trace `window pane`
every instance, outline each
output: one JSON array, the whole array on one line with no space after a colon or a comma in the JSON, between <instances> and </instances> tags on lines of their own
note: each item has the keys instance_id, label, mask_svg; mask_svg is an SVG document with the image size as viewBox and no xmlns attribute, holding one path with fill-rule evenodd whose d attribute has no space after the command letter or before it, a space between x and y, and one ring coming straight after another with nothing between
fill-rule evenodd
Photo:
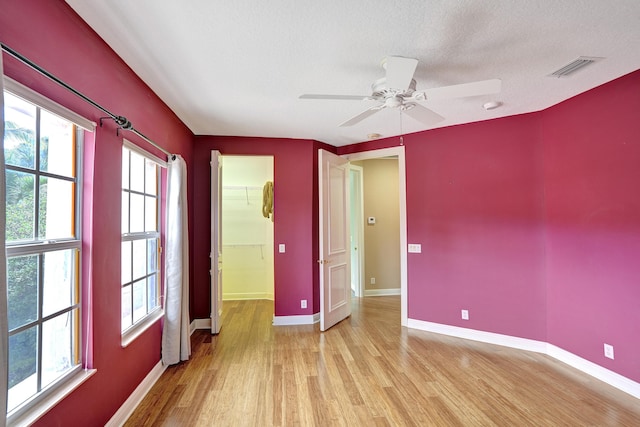
<instances>
[{"instance_id":1,"label":"window pane","mask_svg":"<svg viewBox=\"0 0 640 427\"><path fill-rule=\"evenodd\" d=\"M12 257L7 259L7 275L8 287L7 291L8 301L8 319L9 331L33 321L37 320L38 296L38 255L28 255L30 256Z\"/></svg>"},{"instance_id":2,"label":"window pane","mask_svg":"<svg viewBox=\"0 0 640 427\"><path fill-rule=\"evenodd\" d=\"M8 393L8 410L9 412L37 392L37 377L36 373L37 365L37 328L33 327L9 337L9 349L8 384L9 388Z\"/></svg>"},{"instance_id":3,"label":"window pane","mask_svg":"<svg viewBox=\"0 0 640 427\"><path fill-rule=\"evenodd\" d=\"M133 243L133 280L139 279L147 274L146 269L146 240L134 240Z\"/></svg>"},{"instance_id":4,"label":"window pane","mask_svg":"<svg viewBox=\"0 0 640 427\"><path fill-rule=\"evenodd\" d=\"M145 231L157 231L157 202L156 204L157 199L155 197L145 196Z\"/></svg>"},{"instance_id":5,"label":"window pane","mask_svg":"<svg viewBox=\"0 0 640 427\"><path fill-rule=\"evenodd\" d=\"M122 172L122 188L125 189L129 189L129 152L130 152L127 148L123 147L123 151Z\"/></svg>"},{"instance_id":6,"label":"window pane","mask_svg":"<svg viewBox=\"0 0 640 427\"><path fill-rule=\"evenodd\" d=\"M131 175L130 180L131 186L131 190L135 191L144 192L145 158L142 156L132 151L130 159L131 165Z\"/></svg>"},{"instance_id":7,"label":"window pane","mask_svg":"<svg viewBox=\"0 0 640 427\"><path fill-rule=\"evenodd\" d=\"M71 177L75 177L74 127L72 123L41 109L40 126L40 170L64 176Z\"/></svg>"},{"instance_id":8,"label":"window pane","mask_svg":"<svg viewBox=\"0 0 640 427\"><path fill-rule=\"evenodd\" d=\"M43 288L43 317L49 315L75 304L75 258L74 254L75 250L67 250L48 252L44 254L44 258L43 275L44 279Z\"/></svg>"},{"instance_id":9,"label":"window pane","mask_svg":"<svg viewBox=\"0 0 640 427\"><path fill-rule=\"evenodd\" d=\"M131 285L127 285L122 288L121 295L121 330L125 330L127 328L132 325L131 298L132 298L131 291Z\"/></svg>"},{"instance_id":10,"label":"window pane","mask_svg":"<svg viewBox=\"0 0 640 427\"><path fill-rule=\"evenodd\" d=\"M146 315L147 302L146 297L146 279L138 281L133 284L133 319L134 323L136 322Z\"/></svg>"},{"instance_id":11,"label":"window pane","mask_svg":"<svg viewBox=\"0 0 640 427\"><path fill-rule=\"evenodd\" d=\"M5 159L6 164L28 168L35 169L35 146L36 124L36 107L31 104L6 92L4 93L5 135L4 139Z\"/></svg>"},{"instance_id":12,"label":"window pane","mask_svg":"<svg viewBox=\"0 0 640 427\"><path fill-rule=\"evenodd\" d=\"M16 171L6 170L6 239L8 242L33 239L35 226L34 221L35 180L33 175Z\"/></svg>"},{"instance_id":13,"label":"window pane","mask_svg":"<svg viewBox=\"0 0 640 427\"><path fill-rule=\"evenodd\" d=\"M157 271L157 260L158 256L157 243L157 238L147 239L147 272L150 273Z\"/></svg>"},{"instance_id":14,"label":"window pane","mask_svg":"<svg viewBox=\"0 0 640 427\"><path fill-rule=\"evenodd\" d=\"M129 192L123 190L122 195L121 220L122 224L122 233L129 233Z\"/></svg>"},{"instance_id":15,"label":"window pane","mask_svg":"<svg viewBox=\"0 0 640 427\"><path fill-rule=\"evenodd\" d=\"M40 239L75 238L74 221L74 183L54 178L40 177L39 210L39 229L38 233Z\"/></svg>"},{"instance_id":16,"label":"window pane","mask_svg":"<svg viewBox=\"0 0 640 427\"><path fill-rule=\"evenodd\" d=\"M132 269L131 271L132 263L132 241L126 241L121 244L122 249L121 252L121 268L122 284L130 283L132 280Z\"/></svg>"},{"instance_id":17,"label":"window pane","mask_svg":"<svg viewBox=\"0 0 640 427\"><path fill-rule=\"evenodd\" d=\"M159 293L157 275L157 274L149 276L147 280L148 303L147 310L149 312L155 308L159 306L159 299L158 301Z\"/></svg>"},{"instance_id":18,"label":"window pane","mask_svg":"<svg viewBox=\"0 0 640 427\"><path fill-rule=\"evenodd\" d=\"M152 195L157 195L157 189L156 185L157 177L157 168L156 163L150 160L145 159L145 174L146 176L145 181L145 193Z\"/></svg>"},{"instance_id":19,"label":"window pane","mask_svg":"<svg viewBox=\"0 0 640 427\"><path fill-rule=\"evenodd\" d=\"M74 348L74 338L75 310L61 315L49 320L43 324L42 349L42 387L45 387L73 367L75 359Z\"/></svg>"},{"instance_id":20,"label":"window pane","mask_svg":"<svg viewBox=\"0 0 640 427\"><path fill-rule=\"evenodd\" d=\"M144 196L137 194L130 194L130 233L143 232L144 230Z\"/></svg>"}]
</instances>

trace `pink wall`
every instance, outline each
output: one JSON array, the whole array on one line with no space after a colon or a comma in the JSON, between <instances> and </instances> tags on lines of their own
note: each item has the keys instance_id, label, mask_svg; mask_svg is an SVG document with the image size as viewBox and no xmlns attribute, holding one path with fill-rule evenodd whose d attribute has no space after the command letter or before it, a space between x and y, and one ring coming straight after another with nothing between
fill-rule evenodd
<instances>
[{"instance_id":1,"label":"pink wall","mask_svg":"<svg viewBox=\"0 0 640 427\"><path fill-rule=\"evenodd\" d=\"M539 179L542 166L536 116L524 115L509 118L441 129L406 137L408 242L423 244L422 254L410 254L408 270L409 290L409 314L411 318L534 339L545 339L545 290L543 281L544 241L542 226L542 185ZM469 309L470 320L461 319L460 309Z\"/></svg>"},{"instance_id":2,"label":"pink wall","mask_svg":"<svg viewBox=\"0 0 640 427\"><path fill-rule=\"evenodd\" d=\"M522 337L544 340L546 331L545 320L545 291L543 279L544 246L541 172L543 168L536 115L523 115L508 118L440 129L405 136L407 192L407 223L408 243L422 243L422 254L408 253L408 312L409 318ZM375 148L399 144L398 138L393 138L369 144ZM461 320L461 309L469 309L469 321ZM340 153L351 151L353 146L339 149Z\"/></svg>"},{"instance_id":3,"label":"pink wall","mask_svg":"<svg viewBox=\"0 0 640 427\"><path fill-rule=\"evenodd\" d=\"M640 122L640 70L551 108L541 114L544 146L544 185L547 222L546 279L548 290L548 341L562 348L634 380L640 381ZM615 360L604 358L603 343L614 345Z\"/></svg>"},{"instance_id":4,"label":"pink wall","mask_svg":"<svg viewBox=\"0 0 640 427\"><path fill-rule=\"evenodd\" d=\"M40 420L37 425L104 425L140 382L160 360L160 321L126 348L122 348L120 342L120 167L122 135L117 137L113 121L107 121L104 128L96 128L95 146L89 146L86 159L94 158L93 170L86 169L88 198L84 200L85 212L85 233L83 246L86 257L91 249L93 262L92 278L93 316L93 366L98 372ZM157 97L63 1L37 0L2 0L0 11L0 41L19 52L115 113L127 117L137 129L170 151L182 154L190 165L192 161L192 134ZM75 96L5 54L3 58L7 75L95 122L104 115ZM124 137L158 155L164 156L129 132L124 132Z\"/></svg>"},{"instance_id":5,"label":"pink wall","mask_svg":"<svg viewBox=\"0 0 640 427\"><path fill-rule=\"evenodd\" d=\"M640 107L640 70L542 112L406 135L408 243L422 243L422 254L408 254L409 318L545 341L636 381L640 381L640 285L640 205L637 186L640 181L640 121L636 118ZM396 138L339 148L339 154L398 145ZM614 345L615 361L603 357L603 343ZM460 320L460 309L470 309L470 321Z\"/></svg>"},{"instance_id":6,"label":"pink wall","mask_svg":"<svg viewBox=\"0 0 640 427\"><path fill-rule=\"evenodd\" d=\"M210 151L214 149L220 151L222 155L274 155L274 242L276 246L282 243L286 244L286 252L282 254L275 251L274 269L275 289L275 316L310 315L319 312L317 283L318 279L317 256L318 213L317 160L317 148L322 147L335 150L310 140L300 140L265 138L211 136L196 138L194 146L194 204L195 216L193 264L194 276L191 318L208 318L210 314L209 256L210 240L210 171L209 167ZM308 309L300 309L300 299L309 300Z\"/></svg>"}]
</instances>

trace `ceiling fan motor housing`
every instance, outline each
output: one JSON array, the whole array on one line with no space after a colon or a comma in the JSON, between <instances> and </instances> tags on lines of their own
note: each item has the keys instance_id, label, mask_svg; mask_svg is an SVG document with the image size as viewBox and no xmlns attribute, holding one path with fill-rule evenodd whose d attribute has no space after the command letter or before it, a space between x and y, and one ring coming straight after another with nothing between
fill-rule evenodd
<instances>
[{"instance_id":1,"label":"ceiling fan motor housing","mask_svg":"<svg viewBox=\"0 0 640 427\"><path fill-rule=\"evenodd\" d=\"M410 97L415 92L416 88L416 81L412 78L411 82L406 90L401 90L389 89L386 85L386 78L384 77L375 81L371 86L372 90L372 98L380 100L396 97L406 98Z\"/></svg>"}]
</instances>

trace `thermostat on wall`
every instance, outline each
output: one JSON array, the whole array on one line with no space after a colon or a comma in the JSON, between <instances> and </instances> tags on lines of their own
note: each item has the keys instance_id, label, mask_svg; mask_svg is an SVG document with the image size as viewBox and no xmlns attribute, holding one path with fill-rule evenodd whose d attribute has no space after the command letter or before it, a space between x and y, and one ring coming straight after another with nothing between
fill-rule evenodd
<instances>
[{"instance_id":1,"label":"thermostat on wall","mask_svg":"<svg viewBox=\"0 0 640 427\"><path fill-rule=\"evenodd\" d=\"M370 225L372 225L376 223L376 221L375 217L368 217L367 219L367 223Z\"/></svg>"}]
</instances>

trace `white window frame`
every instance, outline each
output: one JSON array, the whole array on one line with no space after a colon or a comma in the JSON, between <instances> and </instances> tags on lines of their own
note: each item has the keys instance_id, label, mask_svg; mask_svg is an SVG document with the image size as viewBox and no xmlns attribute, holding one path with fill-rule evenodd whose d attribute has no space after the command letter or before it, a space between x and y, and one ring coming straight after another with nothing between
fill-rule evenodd
<instances>
[{"instance_id":1,"label":"white window frame","mask_svg":"<svg viewBox=\"0 0 640 427\"><path fill-rule=\"evenodd\" d=\"M49 252L72 249L76 252L76 275L77 303L61 311L68 312L78 309L76 330L78 354L78 364L52 383L43 387L28 399L6 414L7 425L30 424L34 422L48 411L94 374L96 370L86 368L86 356L83 351L82 331L84 330L82 307L82 293L84 285L82 281L82 169L84 130L94 132L96 124L61 105L43 96L23 85L5 76L0 76L3 80L4 91L35 105L39 109L55 115L76 125L76 139L75 154L76 158L75 191L75 237L68 239L46 240L35 235L33 240L5 244L7 259L20 256L33 255L40 256ZM56 316L62 312L58 312L44 317L39 315L37 321L30 323L40 325L48 319ZM33 174L35 179L41 176L60 178L56 175L36 170ZM42 366L42 349L39 348L37 365ZM39 298L38 314L42 312L43 298ZM40 293L42 285L40 276L38 282L38 288ZM21 170L10 166L9 170Z\"/></svg>"},{"instance_id":2,"label":"white window frame","mask_svg":"<svg viewBox=\"0 0 640 427\"><path fill-rule=\"evenodd\" d=\"M158 271L157 275L158 297L158 306L125 329L121 331L121 343L122 347L126 347L160 319L164 316L162 286L164 278L161 260L162 247L161 232L161 213L164 208L162 202L161 204L163 191L161 179L161 168L167 168L167 163L131 142L123 138L123 148L130 150L155 163L158 167L157 180L157 215L156 222L158 231L152 232L122 233L121 238L121 242L137 240L145 240L151 237L156 237L158 242L157 265ZM122 306L119 306L120 314L122 314ZM123 284L119 285L122 289Z\"/></svg>"}]
</instances>

